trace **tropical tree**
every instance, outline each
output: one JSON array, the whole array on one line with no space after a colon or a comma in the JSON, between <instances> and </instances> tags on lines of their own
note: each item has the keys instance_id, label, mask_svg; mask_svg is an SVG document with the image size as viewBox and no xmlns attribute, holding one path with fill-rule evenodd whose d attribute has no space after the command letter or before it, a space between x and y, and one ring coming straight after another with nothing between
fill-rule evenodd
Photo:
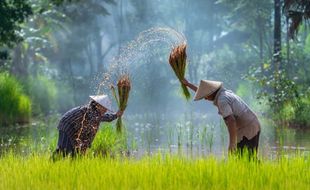
<instances>
[{"instance_id":1,"label":"tropical tree","mask_svg":"<svg viewBox=\"0 0 310 190\"><path fill-rule=\"evenodd\" d=\"M52 32L61 31L65 31L65 26L64 24L66 16L57 10L55 6L48 1L36 0L29 0L29 4L31 2L33 15L29 17L28 21L20 25L20 33L22 34L23 40L15 45L13 49L12 56L13 58L10 67L10 72L20 77L24 77L27 76L29 71L36 75L40 65L44 65L48 62L48 58L44 54L47 49L55 49L57 46L56 39Z\"/></svg>"},{"instance_id":2,"label":"tropical tree","mask_svg":"<svg viewBox=\"0 0 310 190\"><path fill-rule=\"evenodd\" d=\"M297 33L301 24L306 23L310 18L310 1L308 0L285 0L283 8L286 15L290 21L289 34L291 38L295 38L294 37Z\"/></svg>"},{"instance_id":3,"label":"tropical tree","mask_svg":"<svg viewBox=\"0 0 310 190\"><path fill-rule=\"evenodd\" d=\"M0 2L0 16L1 20L0 25L0 47L5 45L10 46L12 46L17 42L21 41L21 35L17 32L21 29L20 24L24 22L26 18L32 14L33 13L31 7L29 3L29 1L11 0L3 0L1 1Z\"/></svg>"}]
</instances>

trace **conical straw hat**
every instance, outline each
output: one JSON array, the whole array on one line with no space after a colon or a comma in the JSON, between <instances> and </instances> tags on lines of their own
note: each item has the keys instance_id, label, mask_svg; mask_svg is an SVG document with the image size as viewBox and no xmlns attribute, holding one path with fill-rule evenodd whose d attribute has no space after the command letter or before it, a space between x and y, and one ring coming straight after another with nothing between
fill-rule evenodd
<instances>
[{"instance_id":1,"label":"conical straw hat","mask_svg":"<svg viewBox=\"0 0 310 190\"><path fill-rule=\"evenodd\" d=\"M216 81L205 80L201 80L200 83L200 84L196 92L194 99L194 101L196 101L206 97L212 94L222 86L222 82Z\"/></svg>"},{"instance_id":2,"label":"conical straw hat","mask_svg":"<svg viewBox=\"0 0 310 190\"><path fill-rule=\"evenodd\" d=\"M95 96L89 96L90 98L96 102L110 111L112 111L111 104L111 102L108 96L106 95L99 95Z\"/></svg>"}]
</instances>

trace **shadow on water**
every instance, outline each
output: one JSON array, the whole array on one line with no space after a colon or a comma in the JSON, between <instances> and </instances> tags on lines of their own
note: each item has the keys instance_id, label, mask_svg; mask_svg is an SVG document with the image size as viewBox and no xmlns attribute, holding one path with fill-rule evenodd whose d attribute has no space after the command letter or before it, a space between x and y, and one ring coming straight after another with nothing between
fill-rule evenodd
<instances>
[{"instance_id":1,"label":"shadow on water","mask_svg":"<svg viewBox=\"0 0 310 190\"><path fill-rule=\"evenodd\" d=\"M151 155L155 153L162 152L185 155L191 157L203 157L211 154L221 156L226 153L228 136L226 127L220 120L216 121L212 121L212 116L190 113L189 114L170 116L158 114L144 114L128 116L125 124L128 132L128 136L127 141L129 150L133 156ZM20 154L28 154L32 152L44 152L54 150L56 146L58 117L54 116L47 119L34 121L28 125L22 126L8 126L0 128L0 137L1 141L0 152L2 154L10 150ZM285 154L302 153L309 154L310 150L310 130L297 130L271 127L263 121L262 131L260 139L260 154L264 156L273 158L279 154Z\"/></svg>"}]
</instances>

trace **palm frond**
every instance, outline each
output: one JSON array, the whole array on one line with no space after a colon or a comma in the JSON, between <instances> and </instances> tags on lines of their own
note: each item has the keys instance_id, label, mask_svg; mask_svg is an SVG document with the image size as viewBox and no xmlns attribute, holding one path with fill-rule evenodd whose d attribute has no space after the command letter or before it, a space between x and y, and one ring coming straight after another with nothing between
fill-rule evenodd
<instances>
[{"instance_id":1,"label":"palm frond","mask_svg":"<svg viewBox=\"0 0 310 190\"><path fill-rule=\"evenodd\" d=\"M289 20L289 34L290 38L294 39L296 36L298 32L299 28L302 24L308 24L308 22L310 19L310 1L308 0L285 0L284 2L283 11Z\"/></svg>"}]
</instances>

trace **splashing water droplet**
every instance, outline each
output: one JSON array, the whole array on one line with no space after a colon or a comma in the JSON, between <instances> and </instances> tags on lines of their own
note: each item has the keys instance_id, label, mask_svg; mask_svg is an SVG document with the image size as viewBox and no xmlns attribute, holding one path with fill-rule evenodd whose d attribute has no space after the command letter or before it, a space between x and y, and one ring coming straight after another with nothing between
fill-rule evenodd
<instances>
[{"instance_id":1,"label":"splashing water droplet","mask_svg":"<svg viewBox=\"0 0 310 190\"><path fill-rule=\"evenodd\" d=\"M132 41L121 47L120 54L112 58L108 68L106 72L102 74L102 80L98 86L97 90L97 94L106 93L110 93L110 86L113 85L120 75L128 75L132 78L134 77L131 72L133 70L141 64L141 58L152 55L159 49L165 48L163 45L170 49L182 43L186 43L186 39L184 35L171 28L151 28L140 33L137 38Z\"/></svg>"}]
</instances>

